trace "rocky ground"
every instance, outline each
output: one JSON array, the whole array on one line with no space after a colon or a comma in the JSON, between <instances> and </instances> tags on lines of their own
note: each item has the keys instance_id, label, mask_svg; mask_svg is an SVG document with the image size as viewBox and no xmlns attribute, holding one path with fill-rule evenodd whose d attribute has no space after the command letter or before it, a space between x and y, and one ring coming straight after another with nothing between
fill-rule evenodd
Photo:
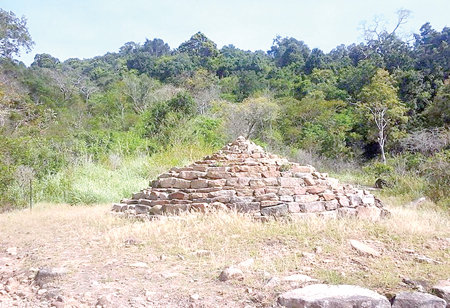
<instances>
[{"instance_id":1,"label":"rocky ground","mask_svg":"<svg viewBox=\"0 0 450 308\"><path fill-rule=\"evenodd\" d=\"M314 220L302 222L274 221L264 223L252 221L249 217L226 213L189 215L144 222L115 217L108 213L109 205L90 207L72 207L61 205L47 205L32 211L0 214L0 307L213 307L277 307L299 302L298 293L285 293L309 285L324 289L323 284L342 285L360 285L389 299L403 291L430 293L436 282L450 278L450 238L446 237L450 229L450 220L443 212L395 209L391 218L378 222L351 220Z\"/></svg>"}]
</instances>

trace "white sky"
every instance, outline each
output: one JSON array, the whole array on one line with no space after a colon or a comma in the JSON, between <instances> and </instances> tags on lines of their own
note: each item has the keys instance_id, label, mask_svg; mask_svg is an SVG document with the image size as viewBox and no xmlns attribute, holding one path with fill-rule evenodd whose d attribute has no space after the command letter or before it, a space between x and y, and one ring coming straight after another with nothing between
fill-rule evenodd
<instances>
[{"instance_id":1,"label":"white sky","mask_svg":"<svg viewBox=\"0 0 450 308\"><path fill-rule=\"evenodd\" d=\"M288 0L126 0L1 0L0 8L7 11L12 11L18 16L26 15L28 28L36 44L32 52L28 54L23 53L19 59L29 66L36 53L48 53L62 61L71 58L89 58L111 52L117 52L124 43L131 41L143 43L146 39L161 38L174 49L200 30L220 47L231 44L242 50L269 50L276 35L291 37L304 41L311 49L317 47L327 52L339 45L362 42L360 23L365 20L369 22L376 16L382 16L389 21L388 28L396 22L396 11L401 8L410 9L413 14L403 30L418 33L421 25L429 21L433 28L440 31L446 26L450 26L450 0Z\"/></svg>"}]
</instances>

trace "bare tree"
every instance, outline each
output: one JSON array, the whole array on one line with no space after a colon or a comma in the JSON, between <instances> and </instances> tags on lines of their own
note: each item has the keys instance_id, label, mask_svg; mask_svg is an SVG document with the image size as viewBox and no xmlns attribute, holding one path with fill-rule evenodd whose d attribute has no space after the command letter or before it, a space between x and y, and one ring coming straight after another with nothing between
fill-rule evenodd
<instances>
[{"instance_id":1,"label":"bare tree","mask_svg":"<svg viewBox=\"0 0 450 308\"><path fill-rule=\"evenodd\" d=\"M362 26L363 32L364 37L367 42L374 41L382 42L382 41L395 35L397 31L401 28L401 26L407 23L412 14L412 11L402 8L397 11L397 21L393 29L390 31L387 30L388 21L381 16L375 16L375 17L369 26L366 21L362 22Z\"/></svg>"}]
</instances>

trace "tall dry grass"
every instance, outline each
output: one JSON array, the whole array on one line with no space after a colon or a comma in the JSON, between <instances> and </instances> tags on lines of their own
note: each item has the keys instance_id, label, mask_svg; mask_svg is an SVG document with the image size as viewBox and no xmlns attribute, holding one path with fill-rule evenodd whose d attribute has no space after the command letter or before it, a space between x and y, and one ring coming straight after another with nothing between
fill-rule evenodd
<instances>
[{"instance_id":1,"label":"tall dry grass","mask_svg":"<svg viewBox=\"0 0 450 308\"><path fill-rule=\"evenodd\" d=\"M109 205L98 205L92 207L40 204L31 212L27 210L0 215L0 232L4 242L23 251L33 252L33 258L28 259L28 265L36 267L45 265L64 266L76 273L83 265L107 280L116 277L125 277L130 274L128 266L134 262L144 262L148 264L150 271L179 271L185 276L176 283L187 286L189 279L203 279L207 281L215 281L222 268L252 258L256 261L247 272L244 284L261 289L269 276L281 276L302 272L327 283L345 283L362 285L382 292L401 289L401 279L405 277L433 282L450 277L450 219L449 214L431 204L417 210L398 206L389 207L393 217L377 222L350 219L328 220L316 219L292 222L288 219L275 220L265 223L254 221L251 217L235 213L216 212L205 214L186 214L154 221L139 221L115 217L108 213ZM368 257L360 255L349 246L350 239L361 240L382 252L381 257ZM101 274L106 262L113 262L115 266L114 274L108 278ZM418 255L424 255L434 262L425 263L415 260ZM170 261L161 263L160 256ZM392 203L401 201L391 199Z\"/></svg>"}]
</instances>

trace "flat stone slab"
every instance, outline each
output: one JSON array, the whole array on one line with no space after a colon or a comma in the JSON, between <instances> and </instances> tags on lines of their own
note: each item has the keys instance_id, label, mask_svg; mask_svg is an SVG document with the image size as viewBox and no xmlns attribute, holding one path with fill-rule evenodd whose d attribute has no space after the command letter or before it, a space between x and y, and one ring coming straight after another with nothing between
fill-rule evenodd
<instances>
[{"instance_id":1,"label":"flat stone slab","mask_svg":"<svg viewBox=\"0 0 450 308\"><path fill-rule=\"evenodd\" d=\"M450 281L446 280L441 280L443 281L438 281L438 283L437 284L433 286L431 291L439 297L443 299L450 305Z\"/></svg>"},{"instance_id":2,"label":"flat stone slab","mask_svg":"<svg viewBox=\"0 0 450 308\"><path fill-rule=\"evenodd\" d=\"M291 308L352 308L356 307L373 308L390 308L391 305L387 298L373 291L356 286L348 285L334 285L316 284L297 289L284 293L278 298L278 302L281 306Z\"/></svg>"},{"instance_id":3,"label":"flat stone slab","mask_svg":"<svg viewBox=\"0 0 450 308\"><path fill-rule=\"evenodd\" d=\"M429 294L418 292L403 292L396 295L393 301L392 308L410 308L414 307L427 308L446 308L446 301L436 296Z\"/></svg>"},{"instance_id":4,"label":"flat stone slab","mask_svg":"<svg viewBox=\"0 0 450 308\"><path fill-rule=\"evenodd\" d=\"M359 254L367 256L371 256L378 257L380 256L380 252L379 252L373 248L359 241L355 240L350 240L350 244Z\"/></svg>"}]
</instances>

